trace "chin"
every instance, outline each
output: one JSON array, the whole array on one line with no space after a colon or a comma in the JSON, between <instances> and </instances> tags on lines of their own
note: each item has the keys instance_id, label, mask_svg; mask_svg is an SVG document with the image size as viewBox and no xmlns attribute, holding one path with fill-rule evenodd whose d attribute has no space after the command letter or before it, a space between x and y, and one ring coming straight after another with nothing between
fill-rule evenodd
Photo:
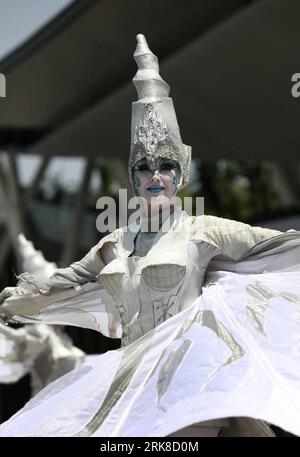
<instances>
[{"instance_id":1,"label":"chin","mask_svg":"<svg viewBox=\"0 0 300 457\"><path fill-rule=\"evenodd\" d=\"M163 192L157 193L157 194L148 192L145 196L140 196L141 200L142 198L144 208L146 212L147 212L151 211L151 215L154 216L163 210L163 211L167 209L174 203L173 198L173 197L168 196Z\"/></svg>"}]
</instances>

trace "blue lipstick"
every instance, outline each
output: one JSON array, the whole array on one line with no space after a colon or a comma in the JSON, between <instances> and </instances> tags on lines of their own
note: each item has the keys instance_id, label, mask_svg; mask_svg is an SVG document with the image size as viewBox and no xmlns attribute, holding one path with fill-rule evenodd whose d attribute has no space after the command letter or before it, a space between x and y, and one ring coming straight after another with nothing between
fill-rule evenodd
<instances>
[{"instance_id":1,"label":"blue lipstick","mask_svg":"<svg viewBox=\"0 0 300 457\"><path fill-rule=\"evenodd\" d=\"M150 192L154 193L158 193L165 189L165 187L161 186L150 186L146 189Z\"/></svg>"}]
</instances>

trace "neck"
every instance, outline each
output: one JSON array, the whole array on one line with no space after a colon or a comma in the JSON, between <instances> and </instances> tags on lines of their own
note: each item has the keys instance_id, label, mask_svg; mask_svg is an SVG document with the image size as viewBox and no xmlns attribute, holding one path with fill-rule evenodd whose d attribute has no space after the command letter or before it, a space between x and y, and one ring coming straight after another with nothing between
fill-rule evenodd
<instances>
[{"instance_id":1,"label":"neck","mask_svg":"<svg viewBox=\"0 0 300 457\"><path fill-rule=\"evenodd\" d=\"M174 205L170 205L170 206L166 208L161 210L156 214L151 214L151 207L147 215L145 213L143 217L142 216L141 227L141 232L148 233L153 233L158 232L161 228L163 224L167 219L171 218L172 222L174 218ZM147 216L150 214L150 217Z\"/></svg>"}]
</instances>

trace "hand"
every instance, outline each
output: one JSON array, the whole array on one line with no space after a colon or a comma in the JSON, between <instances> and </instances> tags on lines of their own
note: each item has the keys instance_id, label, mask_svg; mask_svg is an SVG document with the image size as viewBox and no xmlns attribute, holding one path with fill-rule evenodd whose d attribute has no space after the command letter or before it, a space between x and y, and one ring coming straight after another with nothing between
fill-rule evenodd
<instances>
[{"instance_id":1,"label":"hand","mask_svg":"<svg viewBox=\"0 0 300 457\"><path fill-rule=\"evenodd\" d=\"M6 308L5 304L6 305L5 301L11 297L23 294L27 293L26 292L26 290L20 287L8 287L4 289L3 289L0 294L0 324L7 326L9 322L14 322L14 320L12 317L11 313L7 312Z\"/></svg>"},{"instance_id":2,"label":"hand","mask_svg":"<svg viewBox=\"0 0 300 457\"><path fill-rule=\"evenodd\" d=\"M17 287L8 287L4 289L3 289L0 294L0 306L2 305L6 298L7 298L13 295L16 288ZM8 321L7 316L3 315L0 315L0 323L4 328L8 325Z\"/></svg>"},{"instance_id":3,"label":"hand","mask_svg":"<svg viewBox=\"0 0 300 457\"><path fill-rule=\"evenodd\" d=\"M26 290L19 287L6 287L5 290L4 288L0 294L0 305L8 298L15 295L19 295L24 294L27 292Z\"/></svg>"}]
</instances>

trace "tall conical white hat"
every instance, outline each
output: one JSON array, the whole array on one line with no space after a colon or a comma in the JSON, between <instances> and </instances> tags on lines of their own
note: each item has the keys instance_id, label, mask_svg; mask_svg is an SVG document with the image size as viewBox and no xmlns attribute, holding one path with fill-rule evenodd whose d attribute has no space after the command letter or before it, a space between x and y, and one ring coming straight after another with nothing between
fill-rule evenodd
<instances>
[{"instance_id":1,"label":"tall conical white hat","mask_svg":"<svg viewBox=\"0 0 300 457\"><path fill-rule=\"evenodd\" d=\"M191 147L183 144L181 138L173 102L169 96L170 86L160 77L159 70L158 59L149 48L144 35L140 34L137 37L137 46L134 56L137 63L138 69L133 81L137 91L139 99L132 104L131 144L129 163L129 176L133 185L133 179L132 175L134 166L141 158L146 158L148 163L151 168L153 168L158 158L166 158L174 160L179 164L181 172L181 177L178 186L178 190L188 185L191 157Z\"/></svg>"}]
</instances>

